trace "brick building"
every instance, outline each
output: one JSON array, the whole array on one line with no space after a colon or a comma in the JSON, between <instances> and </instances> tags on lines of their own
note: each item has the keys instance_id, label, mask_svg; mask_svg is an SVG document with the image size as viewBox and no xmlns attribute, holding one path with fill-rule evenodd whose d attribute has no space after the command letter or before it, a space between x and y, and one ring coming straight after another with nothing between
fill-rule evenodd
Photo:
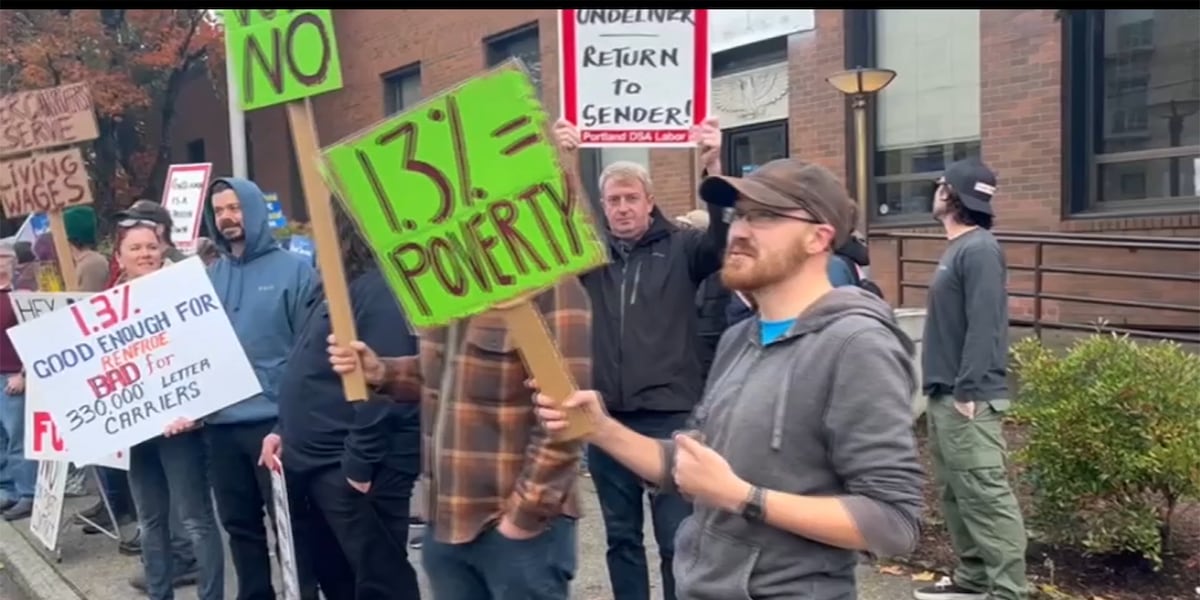
<instances>
[{"instance_id":1,"label":"brick building","mask_svg":"<svg viewBox=\"0 0 1200 600\"><path fill-rule=\"evenodd\" d=\"M869 198L871 232L929 230L932 180L948 161L978 154L999 173L998 229L1175 236L1200 236L1200 201L1197 190L1200 151L1200 10L951 10L718 10L712 15L714 108L725 130L725 170L739 175L768 160L789 155L820 162L853 181L853 139L846 99L823 80L828 74L857 65L891 68L900 75L868 106L873 184ZM334 10L345 88L313 99L320 138L326 145L512 56L522 57L536 78L546 107L558 106L556 15L554 10ZM266 190L279 192L292 219L305 219L302 192L281 108L250 112L245 118L252 175ZM219 173L229 170L226 108L202 80L195 80L181 101L181 117L173 131L175 159L214 161ZM684 150L605 149L584 152L582 180L594 195L597 172L612 159L633 159L649 164L660 205L671 215L695 207L691 154ZM1196 273L1200 266L1149 251L1096 251L1047 248L1043 262ZM1149 283L1137 289L1086 276L1066 275L1046 278L1045 289L1083 289L1106 298L1151 294L1161 301L1195 302L1200 295L1192 284ZM896 242L872 244L875 277L892 299L897 296ZM1049 303L1043 306L1050 316L1070 312L1072 320L1102 316L1132 323L1175 318L1131 310L1115 315ZM1032 264L1032 250L1010 247L1011 264ZM934 256L940 244L906 246L905 254ZM1011 287L1028 288L1029 278L1016 274ZM921 303L920 292L908 291L905 304ZM917 267L903 273L906 280L925 277ZM1028 310L1027 301L1014 300L1014 314Z\"/></svg>"}]
</instances>

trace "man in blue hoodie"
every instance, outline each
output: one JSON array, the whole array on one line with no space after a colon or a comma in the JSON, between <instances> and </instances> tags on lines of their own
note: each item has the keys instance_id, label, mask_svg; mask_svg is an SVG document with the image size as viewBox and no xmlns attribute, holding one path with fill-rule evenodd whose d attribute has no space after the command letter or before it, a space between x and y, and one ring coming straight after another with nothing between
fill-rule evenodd
<instances>
[{"instance_id":1,"label":"man in blue hoodie","mask_svg":"<svg viewBox=\"0 0 1200 600\"><path fill-rule=\"evenodd\" d=\"M287 359L301 327L304 302L310 297L318 276L306 258L282 249L272 237L263 193L254 182L236 177L218 178L211 186L205 210L206 227L224 255L209 268L209 276L264 391L205 417L203 430L207 441L210 476L222 526L229 535L229 544L238 582L237 600L275 600L263 511L273 511L268 470L258 465L263 438L272 432L278 416L277 397Z\"/></svg>"}]
</instances>

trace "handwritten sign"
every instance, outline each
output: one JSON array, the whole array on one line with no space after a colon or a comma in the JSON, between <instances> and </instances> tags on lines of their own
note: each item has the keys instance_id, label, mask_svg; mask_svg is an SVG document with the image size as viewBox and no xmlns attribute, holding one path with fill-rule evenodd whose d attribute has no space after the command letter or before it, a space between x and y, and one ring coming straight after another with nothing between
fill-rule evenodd
<instances>
[{"instance_id":1,"label":"handwritten sign","mask_svg":"<svg viewBox=\"0 0 1200 600\"><path fill-rule=\"evenodd\" d=\"M33 506L30 523L31 534L51 552L56 551L61 523L64 499L69 467L66 461L41 461L38 465Z\"/></svg>"},{"instance_id":2,"label":"handwritten sign","mask_svg":"<svg viewBox=\"0 0 1200 600\"><path fill-rule=\"evenodd\" d=\"M242 110L248 111L337 90L343 85L338 52L334 35L332 11L327 9L249 10L229 9L222 12L226 28L228 54L236 74Z\"/></svg>"},{"instance_id":3,"label":"handwritten sign","mask_svg":"<svg viewBox=\"0 0 1200 600\"><path fill-rule=\"evenodd\" d=\"M25 153L44 148L67 145L93 140L99 136L90 89L86 83L77 83L55 87L21 92L0 96L0 157Z\"/></svg>"},{"instance_id":4,"label":"handwritten sign","mask_svg":"<svg viewBox=\"0 0 1200 600\"><path fill-rule=\"evenodd\" d=\"M208 184L212 168L211 163L195 163L193 164L174 164L169 166L161 202L172 218L172 242L183 251L191 250L200 231L200 224L206 200Z\"/></svg>"},{"instance_id":5,"label":"handwritten sign","mask_svg":"<svg viewBox=\"0 0 1200 600\"><path fill-rule=\"evenodd\" d=\"M24 454L26 459L44 461L73 461L72 457L60 435L51 413L46 408L48 404L60 399L43 394L38 380L31 378L27 382L25 393L25 421ZM17 291L10 294L10 301L19 324L62 309L76 302L89 298L92 293L52 292L35 292ZM98 458L92 464L125 470L129 470L129 457L126 451L119 452Z\"/></svg>"},{"instance_id":6,"label":"handwritten sign","mask_svg":"<svg viewBox=\"0 0 1200 600\"><path fill-rule=\"evenodd\" d=\"M294 235L290 238L288 247L289 251L308 257L310 262L314 259L315 253L315 246L313 240L307 236L299 235Z\"/></svg>"},{"instance_id":7,"label":"handwritten sign","mask_svg":"<svg viewBox=\"0 0 1200 600\"><path fill-rule=\"evenodd\" d=\"M10 329L9 336L25 364L28 377L36 379L42 393L62 400L48 406L64 441L80 463L120 450L160 435L165 425L180 417L196 419L261 392L260 385L245 356L201 262L193 257L70 305L66 310L56 311Z\"/></svg>"},{"instance_id":8,"label":"handwritten sign","mask_svg":"<svg viewBox=\"0 0 1200 600\"><path fill-rule=\"evenodd\" d=\"M563 83L562 116L579 127L583 147L624 146L691 147L690 128L701 123L707 115L711 75L708 42L708 10L632 9L564 9L559 11L560 79Z\"/></svg>"},{"instance_id":9,"label":"handwritten sign","mask_svg":"<svg viewBox=\"0 0 1200 600\"><path fill-rule=\"evenodd\" d=\"M0 204L6 217L10 218L36 212L60 211L71 206L92 203L93 199L84 160L78 147L66 150L7 161L0 165Z\"/></svg>"},{"instance_id":10,"label":"handwritten sign","mask_svg":"<svg viewBox=\"0 0 1200 600\"><path fill-rule=\"evenodd\" d=\"M295 554L294 536L292 530L289 503L285 476L282 470L282 462L280 459L280 471L270 470L274 508L276 536L280 561L284 600L301 600Z\"/></svg>"},{"instance_id":11,"label":"handwritten sign","mask_svg":"<svg viewBox=\"0 0 1200 600\"><path fill-rule=\"evenodd\" d=\"M273 229L279 229L287 226L287 219L283 212L281 203L276 193L267 193L263 195L268 213L268 225Z\"/></svg>"},{"instance_id":12,"label":"handwritten sign","mask_svg":"<svg viewBox=\"0 0 1200 600\"><path fill-rule=\"evenodd\" d=\"M545 116L526 73L513 62L418 105L414 110L386 120L323 151L331 183L379 259L380 267L414 327L433 327L485 311L492 306L553 285L560 277L584 272L604 263L607 258L587 207L578 198L560 167L556 148L547 140Z\"/></svg>"}]
</instances>

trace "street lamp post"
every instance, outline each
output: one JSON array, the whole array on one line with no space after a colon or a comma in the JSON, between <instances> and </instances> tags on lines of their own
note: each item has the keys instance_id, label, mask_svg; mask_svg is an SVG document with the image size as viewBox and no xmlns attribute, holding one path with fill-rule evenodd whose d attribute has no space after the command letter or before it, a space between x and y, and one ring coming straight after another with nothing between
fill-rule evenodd
<instances>
[{"instance_id":1,"label":"street lamp post","mask_svg":"<svg viewBox=\"0 0 1200 600\"><path fill-rule=\"evenodd\" d=\"M858 67L854 69L836 73L826 78L827 82L851 99L854 113L855 131L855 160L857 203L858 207L857 224L858 232L869 242L868 224L869 220L869 177L868 154L866 135L866 108L867 98L885 88L897 75L894 70ZM869 276L869 267L863 267L864 275Z\"/></svg>"}]
</instances>

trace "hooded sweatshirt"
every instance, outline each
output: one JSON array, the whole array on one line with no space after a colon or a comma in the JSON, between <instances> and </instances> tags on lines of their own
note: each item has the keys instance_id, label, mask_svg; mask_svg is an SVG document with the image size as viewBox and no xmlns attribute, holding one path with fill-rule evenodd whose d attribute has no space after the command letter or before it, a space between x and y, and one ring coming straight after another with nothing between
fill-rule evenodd
<instances>
[{"instance_id":1,"label":"hooded sweatshirt","mask_svg":"<svg viewBox=\"0 0 1200 600\"><path fill-rule=\"evenodd\" d=\"M264 391L206 417L208 424L254 423L277 418L277 398L286 361L302 324L305 303L310 297L317 278L314 269L304 257L281 249L271 235L264 196L257 185L245 179L230 177L216 179L213 184L222 182L233 188L241 204L244 233L244 249L241 256L233 256L230 242L222 236L215 222L211 200L205 204L204 219L215 243L224 250L224 255L209 268L209 276L246 355Z\"/></svg>"},{"instance_id":2,"label":"hooded sweatshirt","mask_svg":"<svg viewBox=\"0 0 1200 600\"><path fill-rule=\"evenodd\" d=\"M918 460L912 428L911 398L916 386L913 343L898 327L888 305L861 288L845 287L832 290L807 309L780 337L763 346L759 319L747 319L730 328L721 340L703 401L694 413L692 424L741 478L770 492L840 498L875 556L909 553L916 543L922 506L923 473ZM856 551L833 547L742 516L698 504L677 531L674 565L677 596L682 600L729 600L733 598L787 598L791 600L843 600L855 597ZM668 474L674 457L673 442L663 442ZM668 490L674 487L669 479L659 483Z\"/></svg>"}]
</instances>

